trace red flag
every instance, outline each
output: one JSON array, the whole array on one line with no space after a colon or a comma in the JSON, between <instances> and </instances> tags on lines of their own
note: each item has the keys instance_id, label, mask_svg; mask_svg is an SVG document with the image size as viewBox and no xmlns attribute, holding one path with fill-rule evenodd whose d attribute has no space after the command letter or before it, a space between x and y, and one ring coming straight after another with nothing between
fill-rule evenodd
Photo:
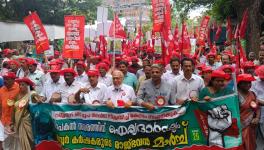
<instances>
[{"instance_id":1,"label":"red flag","mask_svg":"<svg viewBox=\"0 0 264 150\"><path fill-rule=\"evenodd\" d=\"M180 47L182 54L188 55L189 54L190 54L191 49L191 45L190 40L187 29L187 26L185 22L183 22L182 29L182 34L180 42Z\"/></svg>"},{"instance_id":2,"label":"red flag","mask_svg":"<svg viewBox=\"0 0 264 150\"><path fill-rule=\"evenodd\" d=\"M201 23L199 33L198 44L199 42L201 46L204 42L206 38L207 33L206 30L208 26L210 20L210 16L204 16L204 17Z\"/></svg>"},{"instance_id":3,"label":"red flag","mask_svg":"<svg viewBox=\"0 0 264 150\"><path fill-rule=\"evenodd\" d=\"M219 38L221 34L222 30L222 26L220 24L217 28L216 35L215 36L215 40L213 41L217 41Z\"/></svg>"},{"instance_id":4,"label":"red flag","mask_svg":"<svg viewBox=\"0 0 264 150\"><path fill-rule=\"evenodd\" d=\"M211 47L212 45L210 33L211 33L211 27L208 27L207 30L207 38L208 46Z\"/></svg>"},{"instance_id":5,"label":"red flag","mask_svg":"<svg viewBox=\"0 0 264 150\"><path fill-rule=\"evenodd\" d=\"M109 36L111 37L122 38L126 38L126 34L122 25L117 15L115 15L115 17L110 27L109 32Z\"/></svg>"},{"instance_id":6,"label":"red flag","mask_svg":"<svg viewBox=\"0 0 264 150\"><path fill-rule=\"evenodd\" d=\"M243 19L242 19L239 31L240 38L243 38L241 39L245 38L245 36L248 20L248 9L246 9L246 10L243 14Z\"/></svg>"},{"instance_id":7,"label":"red flag","mask_svg":"<svg viewBox=\"0 0 264 150\"><path fill-rule=\"evenodd\" d=\"M100 44L99 45L100 47L99 48L102 53L102 56L104 59L107 58L107 49L106 51L107 42L104 36L102 35L100 35L99 38Z\"/></svg>"},{"instance_id":8,"label":"red flag","mask_svg":"<svg viewBox=\"0 0 264 150\"><path fill-rule=\"evenodd\" d=\"M178 23L175 27L173 38L174 48L174 50L179 51L179 36L178 25Z\"/></svg>"},{"instance_id":9,"label":"red flag","mask_svg":"<svg viewBox=\"0 0 264 150\"><path fill-rule=\"evenodd\" d=\"M49 49L49 41L47 35L47 34L41 21L39 17L36 12L34 12L24 18L24 23L27 25L31 32L34 38L34 40L36 47L36 53L39 54L43 53L44 51Z\"/></svg>"},{"instance_id":10,"label":"red flag","mask_svg":"<svg viewBox=\"0 0 264 150\"><path fill-rule=\"evenodd\" d=\"M152 0L152 7L153 23L153 31L156 32L160 32L162 28L163 24L165 20L165 9L164 11L165 5L165 0Z\"/></svg>"},{"instance_id":11,"label":"red flag","mask_svg":"<svg viewBox=\"0 0 264 150\"><path fill-rule=\"evenodd\" d=\"M233 38L232 29L230 16L229 18L228 16L227 21L227 41L230 41L231 42Z\"/></svg>"},{"instance_id":12,"label":"red flag","mask_svg":"<svg viewBox=\"0 0 264 150\"><path fill-rule=\"evenodd\" d=\"M65 35L63 51L63 57L66 58L81 59L83 58L84 44L84 35L85 17L83 16L66 16L64 17L65 31Z\"/></svg>"},{"instance_id":13,"label":"red flag","mask_svg":"<svg viewBox=\"0 0 264 150\"><path fill-rule=\"evenodd\" d=\"M241 25L237 24L234 36L234 37L236 40L239 36L239 30L240 26Z\"/></svg>"}]
</instances>

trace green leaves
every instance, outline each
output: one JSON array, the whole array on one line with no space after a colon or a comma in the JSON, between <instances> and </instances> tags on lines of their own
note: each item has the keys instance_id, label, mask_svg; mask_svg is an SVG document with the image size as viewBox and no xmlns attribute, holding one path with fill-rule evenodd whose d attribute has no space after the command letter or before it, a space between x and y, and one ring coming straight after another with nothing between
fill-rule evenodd
<instances>
[{"instance_id":1,"label":"green leaves","mask_svg":"<svg viewBox=\"0 0 264 150\"><path fill-rule=\"evenodd\" d=\"M86 22L90 22L90 20L95 21L96 17L97 6L100 6L102 0L8 0L10 1L4 0L0 0L0 19L3 20L9 20L22 22L23 21L23 17L27 15L29 10L30 11L37 11L37 12L41 19L43 23L48 24L52 24L63 25L64 23L64 16L67 15L84 15L86 18Z\"/></svg>"}]
</instances>

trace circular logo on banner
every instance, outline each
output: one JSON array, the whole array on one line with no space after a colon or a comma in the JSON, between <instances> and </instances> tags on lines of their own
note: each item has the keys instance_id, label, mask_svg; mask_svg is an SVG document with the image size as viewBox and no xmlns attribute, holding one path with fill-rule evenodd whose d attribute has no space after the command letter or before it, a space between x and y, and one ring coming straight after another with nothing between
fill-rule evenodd
<instances>
[{"instance_id":1,"label":"circular logo on banner","mask_svg":"<svg viewBox=\"0 0 264 150\"><path fill-rule=\"evenodd\" d=\"M155 101L157 106L164 106L165 104L165 98L161 96L157 97L157 99Z\"/></svg>"},{"instance_id":2,"label":"circular logo on banner","mask_svg":"<svg viewBox=\"0 0 264 150\"><path fill-rule=\"evenodd\" d=\"M193 101L198 101L198 91L194 90L192 90L189 94L189 98Z\"/></svg>"},{"instance_id":3,"label":"circular logo on banner","mask_svg":"<svg viewBox=\"0 0 264 150\"><path fill-rule=\"evenodd\" d=\"M14 100L8 99L7 102L8 107L9 106L13 106L14 104Z\"/></svg>"},{"instance_id":4,"label":"circular logo on banner","mask_svg":"<svg viewBox=\"0 0 264 150\"><path fill-rule=\"evenodd\" d=\"M257 107L257 106L256 102L252 101L251 102L250 104L251 108L256 109Z\"/></svg>"}]
</instances>

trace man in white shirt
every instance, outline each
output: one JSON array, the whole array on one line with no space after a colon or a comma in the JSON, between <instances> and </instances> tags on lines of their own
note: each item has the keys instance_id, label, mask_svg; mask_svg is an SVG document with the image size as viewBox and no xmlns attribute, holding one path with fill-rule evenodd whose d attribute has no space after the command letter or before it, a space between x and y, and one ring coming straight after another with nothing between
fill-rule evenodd
<instances>
[{"instance_id":1,"label":"man in white shirt","mask_svg":"<svg viewBox=\"0 0 264 150\"><path fill-rule=\"evenodd\" d=\"M205 86L204 83L203 79L201 77L194 74L193 75L193 70L195 66L195 65L192 59L188 58L184 58L181 62L181 65L183 70L183 74L176 77L172 84L172 99L176 101L173 101L171 102L173 103L175 102L175 104L182 105L186 100L190 99L190 93L193 91L197 93L197 97L199 95L199 91Z\"/></svg>"},{"instance_id":2,"label":"man in white shirt","mask_svg":"<svg viewBox=\"0 0 264 150\"><path fill-rule=\"evenodd\" d=\"M93 105L98 104L102 104L105 99L105 97L107 89L106 85L102 83L98 83L98 80L99 74L98 70L90 70L87 72L88 78L89 76L89 81L90 83L88 87L82 88L75 94L75 98L78 103L83 103Z\"/></svg>"},{"instance_id":3,"label":"man in white shirt","mask_svg":"<svg viewBox=\"0 0 264 150\"><path fill-rule=\"evenodd\" d=\"M252 82L252 85L250 90L254 92L258 101L261 106L261 114L259 124L259 129L257 131L257 149L255 150L263 150L264 148L264 137L263 139L264 131L264 98L264 65L261 66L257 68L256 73L258 76L257 80Z\"/></svg>"},{"instance_id":4,"label":"man in white shirt","mask_svg":"<svg viewBox=\"0 0 264 150\"><path fill-rule=\"evenodd\" d=\"M109 69L108 65L104 63L99 63L97 66L97 67L99 70L100 75L99 76L99 82L104 84L108 87L112 85L112 75L111 75L107 73Z\"/></svg>"},{"instance_id":5,"label":"man in white shirt","mask_svg":"<svg viewBox=\"0 0 264 150\"><path fill-rule=\"evenodd\" d=\"M172 58L170 61L170 65L171 71L168 71L162 75L162 78L167 81L171 81L171 80L175 79L176 76L180 75L180 60L177 58Z\"/></svg>"},{"instance_id":6,"label":"man in white shirt","mask_svg":"<svg viewBox=\"0 0 264 150\"><path fill-rule=\"evenodd\" d=\"M78 74L79 75L75 77L75 80L84 84L87 84L88 82L88 78L85 71L86 67L85 63L82 61L78 61L76 64L76 69Z\"/></svg>"},{"instance_id":7,"label":"man in white shirt","mask_svg":"<svg viewBox=\"0 0 264 150\"><path fill-rule=\"evenodd\" d=\"M213 70L217 70L221 65L221 63L216 62L216 58L217 54L212 52L209 52L207 55L207 59L206 66L208 66L212 68Z\"/></svg>"},{"instance_id":8,"label":"man in white shirt","mask_svg":"<svg viewBox=\"0 0 264 150\"><path fill-rule=\"evenodd\" d=\"M123 107L128 108L131 106L132 106L133 102L135 103L136 99L135 93L132 87L124 84L122 83L124 78L124 76L122 72L118 70L114 70L112 74L113 80L113 85L107 88L106 105L111 108L113 108L119 106L125 106Z\"/></svg>"},{"instance_id":9,"label":"man in white shirt","mask_svg":"<svg viewBox=\"0 0 264 150\"><path fill-rule=\"evenodd\" d=\"M27 58L20 58L18 59L19 61L21 66L16 73L16 76L19 78L27 77L29 73L28 66L28 62Z\"/></svg>"},{"instance_id":10,"label":"man in white shirt","mask_svg":"<svg viewBox=\"0 0 264 150\"><path fill-rule=\"evenodd\" d=\"M43 72L39 70L37 70L37 65L38 65L37 61L33 60L35 59L30 59L32 60L29 60L28 65L29 73L28 78L35 83L35 89L38 94L40 94L42 90L44 83L45 76L44 72Z\"/></svg>"},{"instance_id":11,"label":"man in white shirt","mask_svg":"<svg viewBox=\"0 0 264 150\"><path fill-rule=\"evenodd\" d=\"M60 75L60 70L49 70L50 79L45 82L42 90L40 94L40 96L42 96L44 100L44 101L48 103L49 102L51 97L54 92L58 92L59 90L59 88L64 82L63 78Z\"/></svg>"},{"instance_id":12,"label":"man in white shirt","mask_svg":"<svg viewBox=\"0 0 264 150\"><path fill-rule=\"evenodd\" d=\"M76 103L76 100L74 98L75 93L81 88L83 87L83 84L75 80L75 78L74 77L78 74L74 71L75 70L71 68L67 68L61 71L61 72L64 76L65 83L59 86L59 91L54 93L60 94L61 98L61 103ZM51 102L53 102L53 99L50 99Z\"/></svg>"}]
</instances>

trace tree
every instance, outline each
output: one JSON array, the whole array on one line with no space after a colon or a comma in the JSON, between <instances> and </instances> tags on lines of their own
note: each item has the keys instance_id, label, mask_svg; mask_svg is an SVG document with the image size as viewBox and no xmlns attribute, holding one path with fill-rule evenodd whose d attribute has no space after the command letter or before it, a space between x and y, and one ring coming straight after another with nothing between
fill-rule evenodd
<instances>
[{"instance_id":1,"label":"tree","mask_svg":"<svg viewBox=\"0 0 264 150\"><path fill-rule=\"evenodd\" d=\"M83 15L86 17L86 21L90 23L90 20L94 21L96 18L96 14L97 6L101 6L101 0L46 0L37 0L39 1L33 0L0 0L0 19L3 20L9 20L23 22L23 17L27 16L29 11L37 11L37 12L41 19L43 23L48 24L64 25L64 15Z\"/></svg>"},{"instance_id":2,"label":"tree","mask_svg":"<svg viewBox=\"0 0 264 150\"><path fill-rule=\"evenodd\" d=\"M227 16L231 16L234 24L241 22L242 17L244 12L248 7L249 11L249 17L247 31L246 39L247 41L247 52L251 51L258 52L259 50L261 27L261 26L264 22L263 11L264 8L262 7L264 2L263 0L214 0L216 1L208 0L174 0L175 3L180 12L185 12L185 16L190 10L200 6L204 6L210 9L209 13L217 20L221 22L225 20Z\"/></svg>"}]
</instances>

